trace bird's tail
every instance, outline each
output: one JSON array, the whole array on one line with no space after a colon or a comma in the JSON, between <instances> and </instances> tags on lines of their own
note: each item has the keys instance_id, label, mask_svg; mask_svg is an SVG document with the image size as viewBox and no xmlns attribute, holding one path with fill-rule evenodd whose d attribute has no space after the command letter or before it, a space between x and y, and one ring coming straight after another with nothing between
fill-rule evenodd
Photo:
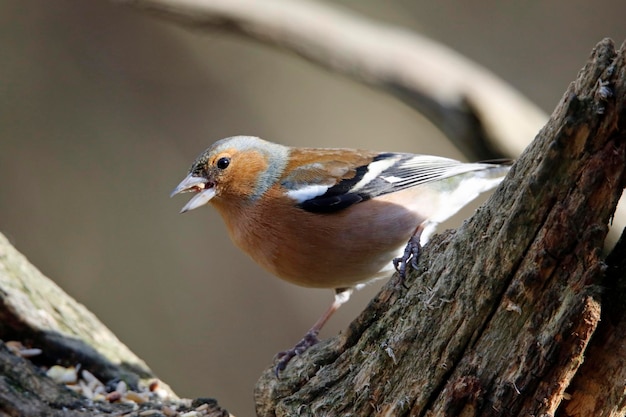
<instances>
[{"instance_id":1,"label":"bird's tail","mask_svg":"<svg viewBox=\"0 0 626 417\"><path fill-rule=\"evenodd\" d=\"M507 160L499 160L497 164L492 161L472 164L473 170L459 175L454 178L456 186L450 189L442 197L445 201L442 208L429 220L434 223L441 223L456 213L464 206L481 194L494 188L502 181L512 166L513 161Z\"/></svg>"},{"instance_id":2,"label":"bird's tail","mask_svg":"<svg viewBox=\"0 0 626 417\"><path fill-rule=\"evenodd\" d=\"M488 161L483 161L479 163L485 165L485 169L477 172L480 176L486 179L502 179L506 176L514 162L514 160L506 159L502 159L498 160Z\"/></svg>"}]
</instances>

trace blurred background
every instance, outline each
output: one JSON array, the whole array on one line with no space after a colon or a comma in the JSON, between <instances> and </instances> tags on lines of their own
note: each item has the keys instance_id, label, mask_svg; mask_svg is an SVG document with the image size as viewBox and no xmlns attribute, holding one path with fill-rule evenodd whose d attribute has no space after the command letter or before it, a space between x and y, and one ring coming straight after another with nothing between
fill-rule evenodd
<instances>
[{"instance_id":1,"label":"blurred background","mask_svg":"<svg viewBox=\"0 0 626 417\"><path fill-rule=\"evenodd\" d=\"M393 98L267 46L222 33L203 33L180 28L109 1L55 0L0 0L0 231L43 272L90 309L182 397L212 396L235 415L253 415L252 389L259 375L278 351L293 346L332 300L332 292L299 288L270 277L230 243L219 215L209 207L178 216L187 198L167 198L198 153L215 140L237 134L251 134L289 145L356 147L463 157L424 118ZM451 47L497 73L550 113L598 41L608 36L620 44L626 37L626 3L620 1L501 2L344 0L331 4L370 18L420 32ZM377 284L361 292L331 320L322 337L335 335L355 317L377 290Z\"/></svg>"}]
</instances>

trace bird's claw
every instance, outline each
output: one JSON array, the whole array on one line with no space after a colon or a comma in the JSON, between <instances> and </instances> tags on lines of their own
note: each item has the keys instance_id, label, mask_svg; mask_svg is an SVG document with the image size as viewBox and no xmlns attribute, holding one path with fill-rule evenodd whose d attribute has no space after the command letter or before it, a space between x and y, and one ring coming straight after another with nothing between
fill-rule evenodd
<instances>
[{"instance_id":1,"label":"bird's claw","mask_svg":"<svg viewBox=\"0 0 626 417\"><path fill-rule=\"evenodd\" d=\"M288 350L277 353L278 362L275 368L275 373L278 378L280 372L284 370L289 362L292 358L305 352L309 348L319 342L318 335L318 331L309 331L294 347Z\"/></svg>"},{"instance_id":2,"label":"bird's claw","mask_svg":"<svg viewBox=\"0 0 626 417\"><path fill-rule=\"evenodd\" d=\"M406 277L406 271L408 263L415 269L417 268L417 264L421 250L420 237L419 235L413 235L409 240L406 246L402 257L400 257L393 259L393 263L395 268L398 273L399 279L398 284L406 288L404 281Z\"/></svg>"}]
</instances>

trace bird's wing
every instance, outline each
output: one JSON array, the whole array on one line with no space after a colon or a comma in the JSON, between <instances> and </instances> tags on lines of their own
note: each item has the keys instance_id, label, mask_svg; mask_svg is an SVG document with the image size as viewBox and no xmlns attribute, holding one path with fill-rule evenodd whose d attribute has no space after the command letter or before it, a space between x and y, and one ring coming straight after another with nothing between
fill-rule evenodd
<instances>
[{"instance_id":1,"label":"bird's wing","mask_svg":"<svg viewBox=\"0 0 626 417\"><path fill-rule=\"evenodd\" d=\"M338 211L357 203L371 199L377 196L466 173L486 169L495 165L484 163L465 163L442 157L401 153L382 153L369 156L366 163L333 159L325 161L318 161L296 167L280 183L287 191L287 195L293 199L299 207L310 212L327 213Z\"/></svg>"}]
</instances>

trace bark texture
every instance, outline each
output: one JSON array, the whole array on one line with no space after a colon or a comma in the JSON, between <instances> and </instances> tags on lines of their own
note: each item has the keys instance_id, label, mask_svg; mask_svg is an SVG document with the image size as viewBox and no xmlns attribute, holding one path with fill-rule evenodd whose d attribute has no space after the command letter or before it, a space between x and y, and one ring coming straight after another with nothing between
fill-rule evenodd
<instances>
[{"instance_id":1,"label":"bark texture","mask_svg":"<svg viewBox=\"0 0 626 417\"><path fill-rule=\"evenodd\" d=\"M626 397L624 393L624 381L626 381L626 328L626 272L626 235L623 234L606 261L607 271L603 284L603 309L601 317L601 322L588 347L585 360L568 389L571 399L558 411L558 416L563 417L588 416L600 416L617 417L626 415Z\"/></svg>"},{"instance_id":2,"label":"bark texture","mask_svg":"<svg viewBox=\"0 0 626 417\"><path fill-rule=\"evenodd\" d=\"M601 286L607 269L601 252L609 224L624 185L626 150L626 72L624 48L616 52L610 39L599 43L586 66L572 83L549 121L522 156L489 202L459 229L436 236L422 253L418 269L412 273L406 290L391 281L344 333L319 345L294 360L277 379L271 367L261 377L254 392L259 416L311 415L478 416L549 416L567 409L585 394L572 384L573 393L567 391L575 376L581 387L589 380L579 373L585 351L601 317ZM608 383L615 398L596 391L596 413L580 413L575 415L598 415L623 403L623 380L618 375ZM616 363L625 359L618 351Z\"/></svg>"}]
</instances>

